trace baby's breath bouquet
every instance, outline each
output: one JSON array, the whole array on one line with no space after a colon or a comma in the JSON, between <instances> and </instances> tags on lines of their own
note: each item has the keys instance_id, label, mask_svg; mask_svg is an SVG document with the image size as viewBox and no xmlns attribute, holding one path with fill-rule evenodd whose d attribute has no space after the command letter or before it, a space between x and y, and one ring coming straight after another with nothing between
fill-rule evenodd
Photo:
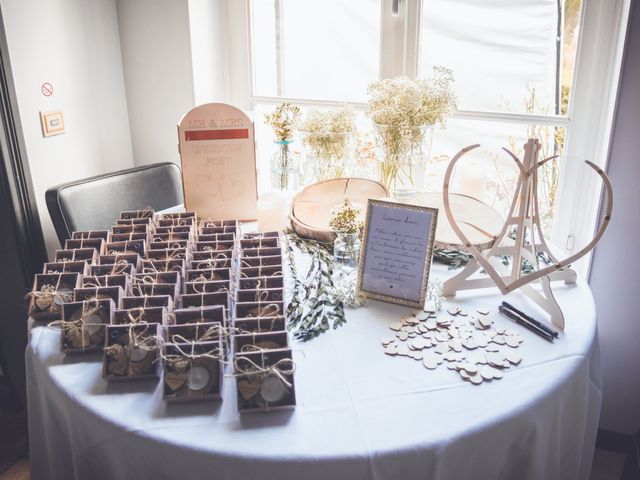
<instances>
[{"instance_id":1,"label":"baby's breath bouquet","mask_svg":"<svg viewBox=\"0 0 640 480\"><path fill-rule=\"evenodd\" d=\"M379 149L380 171L380 181L398 196L401 190L414 190L413 167L421 163L426 163L427 150L433 126L437 123L443 126L447 115L455 109L455 98L451 89L453 78L451 70L440 67L434 67L432 76L427 79L418 79L414 80L402 77L377 81L368 85L369 105L369 115L375 124L377 141Z\"/></svg>"},{"instance_id":2,"label":"baby's breath bouquet","mask_svg":"<svg viewBox=\"0 0 640 480\"><path fill-rule=\"evenodd\" d=\"M273 129L277 146L277 152L271 157L272 183L273 186L280 190L296 189L295 181L296 165L295 159L291 152L290 144L292 143L294 131L300 115L300 110L298 106L288 103L282 103L271 113L264 115L265 123Z\"/></svg>"},{"instance_id":3,"label":"baby's breath bouquet","mask_svg":"<svg viewBox=\"0 0 640 480\"><path fill-rule=\"evenodd\" d=\"M354 271L358 263L360 247L359 235L364 223L360 219L361 208L353 203L348 199L345 199L342 204L332 210L329 225L336 234L336 238L334 242L334 266L343 273L350 273Z\"/></svg>"},{"instance_id":4,"label":"baby's breath bouquet","mask_svg":"<svg viewBox=\"0 0 640 480\"><path fill-rule=\"evenodd\" d=\"M352 107L346 105L340 109L332 111L322 110L310 110L299 126L301 132L303 136L303 144L305 148L309 181L321 181L345 176L347 167L352 155L355 126L355 113Z\"/></svg>"}]
</instances>

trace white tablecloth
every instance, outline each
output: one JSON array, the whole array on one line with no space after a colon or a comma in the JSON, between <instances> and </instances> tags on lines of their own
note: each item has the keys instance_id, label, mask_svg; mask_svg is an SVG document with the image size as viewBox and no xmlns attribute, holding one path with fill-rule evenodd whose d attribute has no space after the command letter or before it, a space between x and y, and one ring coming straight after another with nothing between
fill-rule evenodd
<instances>
[{"instance_id":1,"label":"white tablecloth","mask_svg":"<svg viewBox=\"0 0 640 480\"><path fill-rule=\"evenodd\" d=\"M519 366L506 371L504 379L473 387L443 365L433 372L411 358L384 356L380 341L391 333L387 325L410 310L402 307L369 300L366 308L348 311L348 324L305 344L295 343L297 408L291 411L239 415L236 410L234 380L226 377L222 402L168 405L161 398L160 381L109 384L101 378L101 355L67 356L60 352L60 333L45 327L32 327L26 355L32 479L278 479L377 479L458 479L586 479L589 475L601 402L601 387L594 304L588 287L583 285L555 288L567 320L566 333L553 345L499 316L496 309L501 298L492 290L482 296L461 294L454 301L465 308L489 307L498 324L520 330L525 340L518 350L524 359ZM532 311L532 307L516 292L507 299Z\"/></svg>"}]
</instances>

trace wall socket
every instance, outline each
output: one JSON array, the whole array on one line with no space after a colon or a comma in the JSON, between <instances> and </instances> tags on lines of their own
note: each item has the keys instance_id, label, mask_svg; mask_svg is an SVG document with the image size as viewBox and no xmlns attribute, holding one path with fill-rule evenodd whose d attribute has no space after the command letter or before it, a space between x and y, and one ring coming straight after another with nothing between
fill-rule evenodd
<instances>
[{"instance_id":1,"label":"wall socket","mask_svg":"<svg viewBox=\"0 0 640 480\"><path fill-rule=\"evenodd\" d=\"M61 134L65 132L63 113L60 111L42 112L41 110L40 114L43 137L47 137Z\"/></svg>"}]
</instances>

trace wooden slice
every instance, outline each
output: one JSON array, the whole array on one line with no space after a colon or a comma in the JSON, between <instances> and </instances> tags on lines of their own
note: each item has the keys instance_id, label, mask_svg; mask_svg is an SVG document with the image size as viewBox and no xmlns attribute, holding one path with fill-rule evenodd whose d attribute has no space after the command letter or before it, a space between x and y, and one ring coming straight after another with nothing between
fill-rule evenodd
<instances>
[{"instance_id":1,"label":"wooden slice","mask_svg":"<svg viewBox=\"0 0 640 480\"><path fill-rule=\"evenodd\" d=\"M381 184L371 180L356 178L343 178L324 181L307 186L294 197L290 214L291 223L294 230L300 236L324 242L334 242L335 234L328 225L334 209L339 206L347 199L361 208L361 220L364 220L368 199L381 199L389 196L389 191Z\"/></svg>"},{"instance_id":2,"label":"wooden slice","mask_svg":"<svg viewBox=\"0 0 640 480\"><path fill-rule=\"evenodd\" d=\"M470 196L450 193L449 197L453 213L459 225L470 241L480 250L490 248L499 234L504 224L504 220L498 212L488 205ZM437 225L435 237L435 245L439 248L451 248L460 249L463 245L449 223L446 215L439 215ZM406 203L422 206L432 207L444 212L443 196L441 192L429 192L427 193L419 193L409 198Z\"/></svg>"}]
</instances>

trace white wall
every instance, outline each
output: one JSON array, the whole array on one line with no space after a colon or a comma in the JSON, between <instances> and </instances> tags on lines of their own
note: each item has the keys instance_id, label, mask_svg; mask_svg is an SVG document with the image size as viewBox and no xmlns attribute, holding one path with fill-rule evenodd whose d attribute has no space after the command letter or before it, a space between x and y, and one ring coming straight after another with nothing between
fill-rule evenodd
<instances>
[{"instance_id":1,"label":"white wall","mask_svg":"<svg viewBox=\"0 0 640 480\"><path fill-rule=\"evenodd\" d=\"M594 254L590 280L598 311L598 325L603 367L603 404L600 427L622 433L632 434L640 430L640 342L640 257L638 253L638 240L640 236L640 162L638 156L640 149L639 127L640 123L640 40L640 0L632 4L615 121L607 170L614 188L614 208L610 225Z\"/></svg>"},{"instance_id":2,"label":"white wall","mask_svg":"<svg viewBox=\"0 0 640 480\"><path fill-rule=\"evenodd\" d=\"M224 2L220 0L188 0L191 41L192 64L195 105L214 102L229 102L229 77L226 65L228 65L228 47L225 43L225 24L226 12Z\"/></svg>"},{"instance_id":3,"label":"white wall","mask_svg":"<svg viewBox=\"0 0 640 480\"><path fill-rule=\"evenodd\" d=\"M46 208L44 193L48 187L72 180L133 166L131 143L123 78L115 0L0 0L4 20L20 115L36 198L49 254L59 245ZM38 111L63 110L66 130L64 134L47 138L42 137ZM54 85L54 94L47 98L42 95L40 87L46 80Z\"/></svg>"},{"instance_id":4,"label":"white wall","mask_svg":"<svg viewBox=\"0 0 640 480\"><path fill-rule=\"evenodd\" d=\"M135 164L139 165L167 161L179 162L176 125L183 114L194 106L194 93L190 36L188 0L117 0L117 6L123 67Z\"/></svg>"}]
</instances>

